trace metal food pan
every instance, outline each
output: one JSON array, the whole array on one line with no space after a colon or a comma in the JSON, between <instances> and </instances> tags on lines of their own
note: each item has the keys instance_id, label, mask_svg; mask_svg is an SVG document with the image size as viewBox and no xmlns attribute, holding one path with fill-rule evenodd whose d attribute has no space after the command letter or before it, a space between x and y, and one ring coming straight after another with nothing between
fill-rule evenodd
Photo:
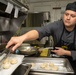
<instances>
[{"instance_id":1,"label":"metal food pan","mask_svg":"<svg viewBox=\"0 0 76 75\"><path fill-rule=\"evenodd\" d=\"M22 46L17 49L19 50L21 54L28 55L36 54L37 52L37 51L34 47L28 46Z\"/></svg>"},{"instance_id":2,"label":"metal food pan","mask_svg":"<svg viewBox=\"0 0 76 75\"><path fill-rule=\"evenodd\" d=\"M26 65L23 64L19 65L17 69L14 71L12 75L28 75L29 71L30 71L31 65Z\"/></svg>"},{"instance_id":3,"label":"metal food pan","mask_svg":"<svg viewBox=\"0 0 76 75\"><path fill-rule=\"evenodd\" d=\"M74 72L68 60L69 59L63 58L36 58L30 57L32 58L28 57L24 59L23 62L23 63L28 64L34 63L35 65L36 66L32 67L30 71L33 72L38 72L39 73L40 72L45 73L49 73L62 74L74 74ZM49 63L47 64L52 63L50 62L54 63L55 66L58 66L58 70L54 71L56 70L50 70L52 69L46 70L41 68L40 65L40 64L45 63Z\"/></svg>"}]
</instances>

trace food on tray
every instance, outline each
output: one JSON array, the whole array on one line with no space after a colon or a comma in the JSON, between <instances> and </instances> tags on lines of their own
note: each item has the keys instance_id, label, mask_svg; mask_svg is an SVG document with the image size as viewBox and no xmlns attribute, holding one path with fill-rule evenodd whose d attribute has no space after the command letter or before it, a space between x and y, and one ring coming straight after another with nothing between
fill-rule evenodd
<instances>
[{"instance_id":1,"label":"food on tray","mask_svg":"<svg viewBox=\"0 0 76 75\"><path fill-rule=\"evenodd\" d=\"M50 70L57 71L58 70L58 66L54 65L54 63L50 62L52 63L44 63L40 64L40 68L42 68L44 70Z\"/></svg>"},{"instance_id":2,"label":"food on tray","mask_svg":"<svg viewBox=\"0 0 76 75\"><path fill-rule=\"evenodd\" d=\"M17 63L19 61L15 58L6 58L3 62L2 66L3 66L4 69L9 69L11 65L12 63L12 65Z\"/></svg>"},{"instance_id":3,"label":"food on tray","mask_svg":"<svg viewBox=\"0 0 76 75\"><path fill-rule=\"evenodd\" d=\"M10 61L11 64L15 64L19 61L15 58L12 58Z\"/></svg>"},{"instance_id":4,"label":"food on tray","mask_svg":"<svg viewBox=\"0 0 76 75\"><path fill-rule=\"evenodd\" d=\"M2 64L9 63L9 58L6 58L3 62L4 63Z\"/></svg>"},{"instance_id":5,"label":"food on tray","mask_svg":"<svg viewBox=\"0 0 76 75\"><path fill-rule=\"evenodd\" d=\"M5 62L7 63L3 64L3 68L5 69L9 69L11 65L10 64L9 62Z\"/></svg>"},{"instance_id":6,"label":"food on tray","mask_svg":"<svg viewBox=\"0 0 76 75\"><path fill-rule=\"evenodd\" d=\"M35 67L35 63L31 63L32 67Z\"/></svg>"},{"instance_id":7,"label":"food on tray","mask_svg":"<svg viewBox=\"0 0 76 75\"><path fill-rule=\"evenodd\" d=\"M52 63L49 63L49 66L52 67L54 66L54 63L50 62Z\"/></svg>"},{"instance_id":8,"label":"food on tray","mask_svg":"<svg viewBox=\"0 0 76 75\"><path fill-rule=\"evenodd\" d=\"M52 68L50 67L49 67L48 63L42 63L40 66L42 69L49 70Z\"/></svg>"},{"instance_id":9,"label":"food on tray","mask_svg":"<svg viewBox=\"0 0 76 75\"><path fill-rule=\"evenodd\" d=\"M43 69L47 70L50 70L51 68L48 66Z\"/></svg>"},{"instance_id":10,"label":"food on tray","mask_svg":"<svg viewBox=\"0 0 76 75\"><path fill-rule=\"evenodd\" d=\"M49 62L45 62L43 63L39 63L39 67L43 70L48 70L57 71L58 70L58 66L56 64L55 66L53 62L47 63ZM37 66L37 63L30 63L32 65L32 69L33 68Z\"/></svg>"},{"instance_id":11,"label":"food on tray","mask_svg":"<svg viewBox=\"0 0 76 75\"><path fill-rule=\"evenodd\" d=\"M48 64L47 63L43 63L39 66L44 69L46 69L44 68L48 66Z\"/></svg>"},{"instance_id":12,"label":"food on tray","mask_svg":"<svg viewBox=\"0 0 76 75\"><path fill-rule=\"evenodd\" d=\"M55 66L51 67L51 70L56 71L58 70L58 66Z\"/></svg>"}]
</instances>

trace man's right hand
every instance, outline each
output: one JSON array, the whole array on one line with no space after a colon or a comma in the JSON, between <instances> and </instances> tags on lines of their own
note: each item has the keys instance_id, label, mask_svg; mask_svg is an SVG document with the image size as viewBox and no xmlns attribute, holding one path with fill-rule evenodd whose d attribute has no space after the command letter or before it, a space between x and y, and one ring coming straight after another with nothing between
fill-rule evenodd
<instances>
[{"instance_id":1,"label":"man's right hand","mask_svg":"<svg viewBox=\"0 0 76 75\"><path fill-rule=\"evenodd\" d=\"M19 37L17 36L13 37L9 40L9 41L6 46L6 48L8 48L12 46L14 46L10 49L13 51L15 51L17 47L18 48L23 42L20 36Z\"/></svg>"}]
</instances>

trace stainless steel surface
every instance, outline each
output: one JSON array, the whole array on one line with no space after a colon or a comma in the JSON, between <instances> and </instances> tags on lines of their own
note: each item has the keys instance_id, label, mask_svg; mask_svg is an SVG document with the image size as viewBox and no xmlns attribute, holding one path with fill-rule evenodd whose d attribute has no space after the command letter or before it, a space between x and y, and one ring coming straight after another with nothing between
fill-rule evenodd
<instances>
[{"instance_id":1,"label":"stainless steel surface","mask_svg":"<svg viewBox=\"0 0 76 75\"><path fill-rule=\"evenodd\" d=\"M27 65L28 67L28 68L24 74L24 75L28 75L29 71L30 71L31 65ZM24 64L23 64L24 66L26 65Z\"/></svg>"},{"instance_id":2,"label":"stainless steel surface","mask_svg":"<svg viewBox=\"0 0 76 75\"><path fill-rule=\"evenodd\" d=\"M28 6L22 3L18 0L7 0L7 1L20 8L23 7L27 9L28 10L29 9Z\"/></svg>"},{"instance_id":3,"label":"stainless steel surface","mask_svg":"<svg viewBox=\"0 0 76 75\"><path fill-rule=\"evenodd\" d=\"M1 11L0 12L2 15L0 16L0 32L1 34L0 34L0 43L7 43L8 41L11 38L11 36L13 36L19 28L23 24L23 21L26 19L26 16L27 16L27 12L24 13L25 10L23 11L22 7L21 10L19 9L20 11L22 11L22 12L20 12L18 13L18 18L13 18L14 17L14 11L11 12L11 14L7 14L7 13L5 13L6 8L8 3L6 0L2 0L2 1L0 1L2 4L1 4L1 7L3 7L3 9L0 9ZM17 4L18 1L15 0L12 0L12 1L16 1ZM22 3L20 4L20 2L19 3L20 5L23 6L23 5L21 5ZM11 1L11 0L8 0ZM1 32L2 32L2 33Z\"/></svg>"},{"instance_id":4,"label":"stainless steel surface","mask_svg":"<svg viewBox=\"0 0 76 75\"><path fill-rule=\"evenodd\" d=\"M25 58L23 62L26 64L36 63L35 64L37 65L33 68L31 68L31 72L36 73L47 73L48 74L49 73L61 75L59 74L63 75L61 74L74 74L74 72L68 60L69 59L63 58L32 58L34 57L30 58L26 57L28 58ZM44 62L49 63L53 62L56 66L57 65L58 66L58 70L57 71L49 70L45 70L40 68L39 65L41 63L46 63Z\"/></svg>"},{"instance_id":5,"label":"stainless steel surface","mask_svg":"<svg viewBox=\"0 0 76 75\"><path fill-rule=\"evenodd\" d=\"M25 45L23 45L19 47L18 50L19 50L21 54L28 55L36 54L37 52L37 50L33 47Z\"/></svg>"},{"instance_id":6,"label":"stainless steel surface","mask_svg":"<svg viewBox=\"0 0 76 75\"><path fill-rule=\"evenodd\" d=\"M29 71L30 71L31 65L23 64L21 64L14 72L12 75L28 75Z\"/></svg>"},{"instance_id":7,"label":"stainless steel surface","mask_svg":"<svg viewBox=\"0 0 76 75\"><path fill-rule=\"evenodd\" d=\"M45 73L41 73L35 72L30 72L29 75L65 75L63 74L57 74L47 73L49 74Z\"/></svg>"},{"instance_id":8,"label":"stainless steel surface","mask_svg":"<svg viewBox=\"0 0 76 75\"><path fill-rule=\"evenodd\" d=\"M6 34L2 34L0 39L1 43L5 43L9 40L11 36L15 35L16 31L17 32L19 33L18 36L19 34L20 36L20 32L17 31L20 27L21 26L23 21L26 19L26 15L22 15L24 16L19 16L21 17L14 19L16 18L12 19L7 18L3 17L0 17L0 31L9 31L9 35L5 33Z\"/></svg>"},{"instance_id":9,"label":"stainless steel surface","mask_svg":"<svg viewBox=\"0 0 76 75\"><path fill-rule=\"evenodd\" d=\"M57 2L60 1L64 1L62 0L27 0L28 3L36 3L40 2L38 3L46 2L57 1ZM21 0L21 1L22 1L23 0ZM68 0L68 1L69 1L70 0Z\"/></svg>"}]
</instances>

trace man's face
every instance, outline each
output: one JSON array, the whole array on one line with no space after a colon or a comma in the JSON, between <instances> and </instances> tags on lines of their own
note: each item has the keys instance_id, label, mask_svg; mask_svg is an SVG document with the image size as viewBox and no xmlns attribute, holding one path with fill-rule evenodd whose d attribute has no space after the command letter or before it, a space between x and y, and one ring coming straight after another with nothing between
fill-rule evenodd
<instances>
[{"instance_id":1,"label":"man's face","mask_svg":"<svg viewBox=\"0 0 76 75\"><path fill-rule=\"evenodd\" d=\"M76 12L71 10L66 10L63 16L63 21L66 27L71 27L75 25L76 23Z\"/></svg>"}]
</instances>

